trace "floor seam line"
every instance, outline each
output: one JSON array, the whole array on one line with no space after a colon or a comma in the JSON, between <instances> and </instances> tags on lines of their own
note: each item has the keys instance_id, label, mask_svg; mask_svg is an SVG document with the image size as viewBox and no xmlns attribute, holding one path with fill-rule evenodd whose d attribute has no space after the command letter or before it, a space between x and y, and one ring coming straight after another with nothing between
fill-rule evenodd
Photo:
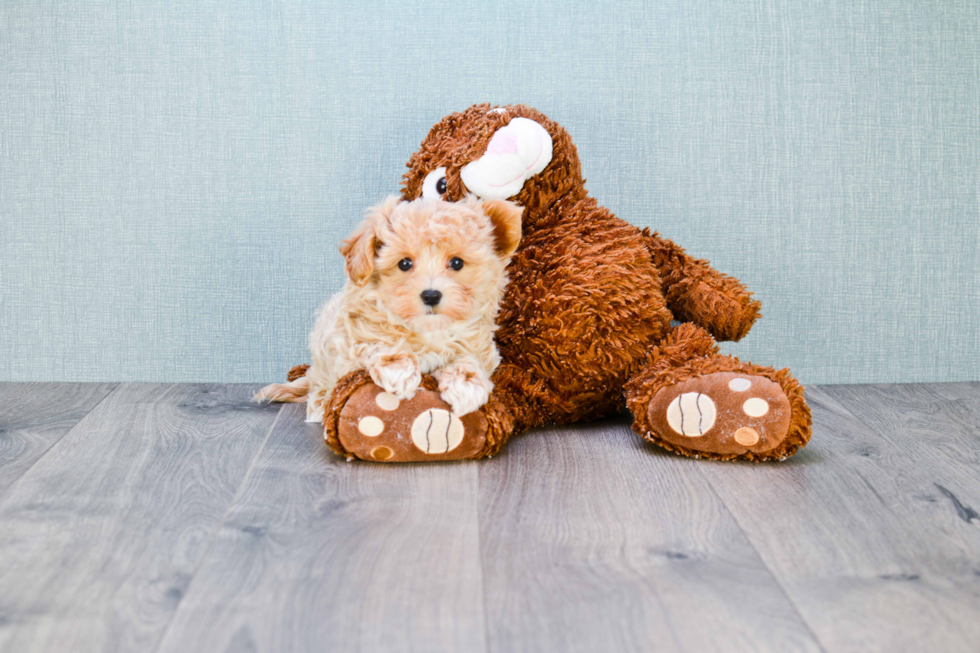
<instances>
[{"instance_id":1,"label":"floor seam line","mask_svg":"<svg viewBox=\"0 0 980 653\"><path fill-rule=\"evenodd\" d=\"M481 479L483 464L480 462L475 462L478 466L476 470L476 483L477 487L476 500L476 512L477 532L479 549L478 552L478 559L480 575L483 619L483 631L486 653L491 653L491 646L489 636L489 620L487 608L487 589L483 550L482 524L481 513L482 496L481 489Z\"/></svg>"},{"instance_id":2,"label":"floor seam line","mask_svg":"<svg viewBox=\"0 0 980 653\"><path fill-rule=\"evenodd\" d=\"M98 408L110 396L121 386L125 384L119 382L114 384L112 388L68 429L64 434L52 442L31 464L12 480L4 490L0 494L0 501L2 501L15 485L40 461L45 458L52 449L72 433L82 421Z\"/></svg>"},{"instance_id":3,"label":"floor seam line","mask_svg":"<svg viewBox=\"0 0 980 653\"><path fill-rule=\"evenodd\" d=\"M725 509L747 542L752 548L768 573L787 601L792 607L794 612L798 617L818 648L825 653L827 649L799 608L796 602L789 593L777 575L769 565L735 514L714 486L709 476L698 466L698 472L704 479L708 488Z\"/></svg>"},{"instance_id":4,"label":"floor seam line","mask_svg":"<svg viewBox=\"0 0 980 653\"><path fill-rule=\"evenodd\" d=\"M258 460L265 448L284 410L286 404L282 404L260 447L253 458L226 510L219 521L201 558L190 577L186 589L173 609L167 624L153 648L151 653L157 653L162 645L173 624L181 605L193 586L193 582L203 566L216 542L221 531L224 526L231 511L241 495L251 475Z\"/></svg>"}]
</instances>

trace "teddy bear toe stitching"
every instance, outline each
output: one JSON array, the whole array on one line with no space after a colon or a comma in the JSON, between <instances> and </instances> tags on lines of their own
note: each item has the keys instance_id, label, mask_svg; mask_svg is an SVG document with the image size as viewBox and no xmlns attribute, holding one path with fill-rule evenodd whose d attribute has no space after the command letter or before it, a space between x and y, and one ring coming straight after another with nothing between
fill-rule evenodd
<instances>
[{"instance_id":1,"label":"teddy bear toe stitching","mask_svg":"<svg viewBox=\"0 0 980 653\"><path fill-rule=\"evenodd\" d=\"M667 421L671 428L677 433L684 436L693 437L705 435L713 426L717 416L716 404L708 395L698 392L688 392L675 397L667 407Z\"/></svg>"},{"instance_id":2,"label":"teddy bear toe stitching","mask_svg":"<svg viewBox=\"0 0 980 653\"><path fill-rule=\"evenodd\" d=\"M462 442L465 430L461 420L449 411L438 408L432 408L423 412L414 420L411 430L412 441L419 450L427 454L437 454L446 453L455 449Z\"/></svg>"}]
</instances>

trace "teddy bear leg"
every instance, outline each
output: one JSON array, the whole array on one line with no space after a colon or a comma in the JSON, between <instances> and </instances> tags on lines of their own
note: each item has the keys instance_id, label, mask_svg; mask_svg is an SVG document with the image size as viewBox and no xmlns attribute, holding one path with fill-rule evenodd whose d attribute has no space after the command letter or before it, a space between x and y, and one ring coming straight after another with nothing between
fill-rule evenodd
<instances>
[{"instance_id":1,"label":"teddy bear leg","mask_svg":"<svg viewBox=\"0 0 980 653\"><path fill-rule=\"evenodd\" d=\"M512 413L500 396L492 393L489 402L478 410L461 417L453 416L450 406L441 399L435 379L424 375L421 387L412 398L400 401L374 384L366 372L357 370L340 380L324 413L324 440L337 455L377 462L413 462L442 461L479 458L492 455L500 449L513 430Z\"/></svg>"},{"instance_id":2,"label":"teddy bear leg","mask_svg":"<svg viewBox=\"0 0 980 653\"><path fill-rule=\"evenodd\" d=\"M648 440L682 455L726 460L741 459L756 461L781 460L792 455L809 441L811 430L811 418L801 384L785 369L779 371L719 354L716 346L706 346L705 331L693 325L682 325L651 355L650 362L629 381L626 387L627 404L634 417L634 429Z\"/></svg>"}]
</instances>

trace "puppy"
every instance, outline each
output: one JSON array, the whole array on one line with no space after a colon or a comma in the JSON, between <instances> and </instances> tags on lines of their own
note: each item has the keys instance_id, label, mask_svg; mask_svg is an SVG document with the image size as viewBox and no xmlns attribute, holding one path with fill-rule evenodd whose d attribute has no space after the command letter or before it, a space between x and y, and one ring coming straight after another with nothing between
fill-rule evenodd
<instances>
[{"instance_id":1,"label":"puppy","mask_svg":"<svg viewBox=\"0 0 980 653\"><path fill-rule=\"evenodd\" d=\"M472 195L456 204L424 197L408 203L393 196L367 211L365 219L341 246L348 278L344 288L320 309L309 343L313 361L305 376L289 383L268 385L256 395L256 399L289 402L307 401L307 421L318 422L338 380L355 369L367 370L375 384L399 400L413 398L424 373L434 375L442 398L458 417L484 406L493 387L490 378L500 359L493 337L497 312L507 282L506 267L520 240L522 208L505 200L481 200Z\"/></svg>"}]
</instances>

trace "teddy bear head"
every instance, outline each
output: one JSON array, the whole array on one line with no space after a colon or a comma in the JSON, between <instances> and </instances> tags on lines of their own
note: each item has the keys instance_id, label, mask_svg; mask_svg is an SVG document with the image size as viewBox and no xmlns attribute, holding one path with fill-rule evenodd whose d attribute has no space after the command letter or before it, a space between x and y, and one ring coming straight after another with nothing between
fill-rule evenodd
<instances>
[{"instance_id":1,"label":"teddy bear head","mask_svg":"<svg viewBox=\"0 0 980 653\"><path fill-rule=\"evenodd\" d=\"M559 199L570 197L577 200L586 195L577 151L565 129L533 108L522 105L492 107L488 104L477 104L463 111L446 116L433 127L407 164L409 169L403 177L403 199L410 201L422 196L458 201L470 192L484 199L509 199L524 207L523 224L525 232Z\"/></svg>"}]
</instances>

